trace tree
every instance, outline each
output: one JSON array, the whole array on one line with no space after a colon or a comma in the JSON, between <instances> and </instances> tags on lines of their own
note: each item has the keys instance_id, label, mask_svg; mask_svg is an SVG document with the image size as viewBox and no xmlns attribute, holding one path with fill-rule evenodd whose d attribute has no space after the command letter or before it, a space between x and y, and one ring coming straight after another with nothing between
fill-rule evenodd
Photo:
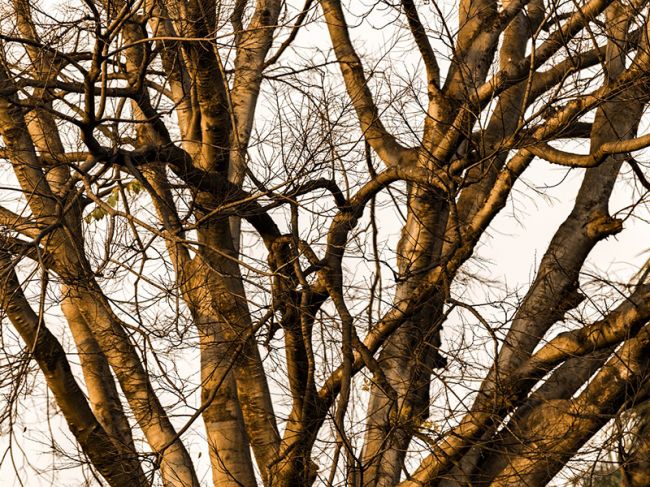
<instances>
[{"instance_id":1,"label":"tree","mask_svg":"<svg viewBox=\"0 0 650 487\"><path fill-rule=\"evenodd\" d=\"M585 261L599 242L648 217L648 183L641 151L650 144L650 136L639 131L650 95L650 27L646 2L595 0L572 2L462 0L457 4L403 1L345 5L337 0L307 1L301 5L275 0L85 0L81 4L13 0L2 7L0 82L0 130L5 180L0 218L4 366L5 426L12 425L23 401L39 392L32 365L37 364L55 406L50 419L62 417L78 446L62 452L89 481L116 486L204 486L194 441L204 440L214 486L297 486L314 484L367 486L546 485L619 417L647 399L650 355L650 285L648 268L639 267L626 284L605 273L585 274ZM568 167L583 178L568 217L557 228L523 297L509 292L494 304L510 308L503 320L485 318L482 303L464 298L467 290L491 287L475 270L477 250L508 203L522 196L514 188L534 163ZM463 327L464 319L474 337L484 339L479 363L470 361L445 335ZM649 485L647 462L631 458L625 485ZM634 203L612 215L609 202L615 187L626 187ZM360 32L372 39L384 34L384 50L361 55ZM646 427L633 430L640 443L628 453L640 456L650 440ZM388 233L398 220L402 228L395 251L387 247ZM433 392L442 388L448 395L469 393L469 401L440 400ZM480 378L480 387L462 383L467 377ZM580 154L580 141L589 143L589 152Z\"/></svg>"}]
</instances>

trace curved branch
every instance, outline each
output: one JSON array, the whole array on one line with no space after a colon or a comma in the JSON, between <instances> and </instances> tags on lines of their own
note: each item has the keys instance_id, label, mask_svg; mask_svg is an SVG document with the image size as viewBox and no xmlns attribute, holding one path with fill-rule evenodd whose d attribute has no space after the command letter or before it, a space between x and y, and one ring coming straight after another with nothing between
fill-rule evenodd
<instances>
[{"instance_id":1,"label":"curved branch","mask_svg":"<svg viewBox=\"0 0 650 487\"><path fill-rule=\"evenodd\" d=\"M650 191L650 181L646 178L637 161L633 157L629 157L625 160L631 167L634 173L637 177L642 185L646 190Z\"/></svg>"},{"instance_id":2,"label":"curved branch","mask_svg":"<svg viewBox=\"0 0 650 487\"><path fill-rule=\"evenodd\" d=\"M473 103L485 104L509 87L525 78L532 68L536 69L540 67L582 30L589 21L601 13L611 4L613 0L592 0L583 7L576 10L558 31L554 31L542 45L534 49L533 55L529 55L524 61L499 72L476 90Z\"/></svg>"},{"instance_id":3,"label":"curved branch","mask_svg":"<svg viewBox=\"0 0 650 487\"><path fill-rule=\"evenodd\" d=\"M389 133L380 120L379 113L372 96L364 72L362 63L352 44L340 0L320 0L321 4L336 57L339 63L345 84L355 110L365 138L372 148L387 165L403 165L412 161L413 155L406 147L401 145L393 135Z\"/></svg>"},{"instance_id":4,"label":"curved branch","mask_svg":"<svg viewBox=\"0 0 650 487\"><path fill-rule=\"evenodd\" d=\"M264 68L267 68L277 62L284 52L291 44L295 39L301 27L302 27L314 0L306 0L302 10L299 14L289 36L288 37L277 50L275 54L264 63Z\"/></svg>"},{"instance_id":5,"label":"curved branch","mask_svg":"<svg viewBox=\"0 0 650 487\"><path fill-rule=\"evenodd\" d=\"M406 15L411 32L422 57L425 67L427 75L427 85L430 97L434 94L440 94L440 69L434 52L429 41L428 36L424 27L420 20L416 7L413 0L402 0L402 5Z\"/></svg>"},{"instance_id":6,"label":"curved branch","mask_svg":"<svg viewBox=\"0 0 650 487\"><path fill-rule=\"evenodd\" d=\"M608 142L604 143L592 153L588 155L575 154L557 149L544 142L539 142L533 145L527 147L527 149L536 156L541 158L549 162L563 166L585 168L595 167L601 164L608 156L618 154L640 150L650 146L650 133L646 135L627 140L623 140Z\"/></svg>"}]
</instances>

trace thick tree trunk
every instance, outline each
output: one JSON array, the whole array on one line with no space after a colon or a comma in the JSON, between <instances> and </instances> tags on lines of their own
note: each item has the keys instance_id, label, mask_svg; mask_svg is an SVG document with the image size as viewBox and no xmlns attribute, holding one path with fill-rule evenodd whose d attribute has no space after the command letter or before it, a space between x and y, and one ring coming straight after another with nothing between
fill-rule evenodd
<instances>
[{"instance_id":1,"label":"thick tree trunk","mask_svg":"<svg viewBox=\"0 0 650 487\"><path fill-rule=\"evenodd\" d=\"M91 323L94 336L112 368L136 420L153 451L160 456L160 466L164 484L172 487L186 487L199 485L190 456L178 437L154 391L135 348L130 342L119 319L115 316L105 298L94 282L87 277L62 276L68 288L68 296L71 302L81 313L87 323Z\"/></svg>"},{"instance_id":2,"label":"thick tree trunk","mask_svg":"<svg viewBox=\"0 0 650 487\"><path fill-rule=\"evenodd\" d=\"M187 285L186 300L192 312L199 334L201 347L202 413L210 449L213 478L216 485L240 485L249 487L256 485L249 443L243 418L234 375L234 370L240 351L235 343L228 341L221 331L223 321L211 306L212 300L209 289L214 285L210 278L210 270L204 265L202 269L197 262L193 263L192 279Z\"/></svg>"},{"instance_id":3,"label":"thick tree trunk","mask_svg":"<svg viewBox=\"0 0 650 487\"><path fill-rule=\"evenodd\" d=\"M371 387L367 429L362 457L363 467L360 477L361 485L393 486L399 481L407 449L414 432L429 415L429 382L433 369L444 365L438 350L440 343L440 320L443 298L441 296L428 303L393 335L380 354L379 361L385 371L386 379L397 395L397 401L387 395L382 384L375 384ZM442 237L446 223L446 204L440 195L431 194L428 190L414 189L410 197L409 214L398 249L398 264L401 278L396 291L395 302L407 300L418 286L427 269L434 265L442 246Z\"/></svg>"},{"instance_id":4,"label":"thick tree trunk","mask_svg":"<svg viewBox=\"0 0 650 487\"><path fill-rule=\"evenodd\" d=\"M267 478L269 465L276 460L280 441L272 402L255 335L250 334L252 323L241 275L232 246L232 241L227 221L223 221L218 229L210 225L199 232L200 240L206 243L206 251L193 263L206 279L196 287L190 280L190 288L203 286L209 297L207 304L211 315L217 319L213 326L215 336L220 336L227 347L238 352L232 367L237 389L237 395L248 438L263 478Z\"/></svg>"},{"instance_id":5,"label":"thick tree trunk","mask_svg":"<svg viewBox=\"0 0 650 487\"><path fill-rule=\"evenodd\" d=\"M24 295L9 256L3 250L0 254L0 305L20 334L44 375L48 386L65 418L70 430L93 465L112 487L120 487L145 486L149 485L132 445L124 444L119 437L103 428L102 423L97 420L87 402L84 394L73 375L64 350L58 341L50 332L43 321L32 309Z\"/></svg>"},{"instance_id":6,"label":"thick tree trunk","mask_svg":"<svg viewBox=\"0 0 650 487\"><path fill-rule=\"evenodd\" d=\"M91 330L80 311L73 305L67 297L68 290L64 287L61 291L63 297L61 305L62 309L75 342L91 406L99 422L112 439L122 445L126 449L131 451L135 458L136 454L130 426L123 409L110 367Z\"/></svg>"},{"instance_id":7,"label":"thick tree trunk","mask_svg":"<svg viewBox=\"0 0 650 487\"><path fill-rule=\"evenodd\" d=\"M533 415L529 416L525 429L526 437L521 439L524 447L520 454L510 458L508 464L490 485L494 487L515 485L539 487L547 484L584 443L608 421L634 392L637 382L645 379L650 363L650 329L644 328L637 337L626 342L616 355L612 357L581 394L576 399L566 400L556 400L547 402Z\"/></svg>"}]
</instances>

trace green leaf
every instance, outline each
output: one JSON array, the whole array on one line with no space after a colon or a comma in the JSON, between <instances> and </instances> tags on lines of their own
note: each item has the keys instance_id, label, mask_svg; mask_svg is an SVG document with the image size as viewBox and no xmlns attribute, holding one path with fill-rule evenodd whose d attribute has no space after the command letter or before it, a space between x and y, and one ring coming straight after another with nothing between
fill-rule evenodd
<instances>
[{"instance_id":1,"label":"green leaf","mask_svg":"<svg viewBox=\"0 0 650 487\"><path fill-rule=\"evenodd\" d=\"M135 195L139 194L143 189L142 185L139 181L135 180L130 182L126 185L126 187L127 191L132 194Z\"/></svg>"},{"instance_id":2,"label":"green leaf","mask_svg":"<svg viewBox=\"0 0 650 487\"><path fill-rule=\"evenodd\" d=\"M107 204L111 206L113 208L115 208L119 200L119 190L118 188L114 188L111 193L107 199Z\"/></svg>"},{"instance_id":3,"label":"green leaf","mask_svg":"<svg viewBox=\"0 0 650 487\"><path fill-rule=\"evenodd\" d=\"M103 208L99 207L95 207L92 212L89 213L84 219L86 223L89 223L94 220L98 221L104 218L107 214L107 213Z\"/></svg>"}]
</instances>

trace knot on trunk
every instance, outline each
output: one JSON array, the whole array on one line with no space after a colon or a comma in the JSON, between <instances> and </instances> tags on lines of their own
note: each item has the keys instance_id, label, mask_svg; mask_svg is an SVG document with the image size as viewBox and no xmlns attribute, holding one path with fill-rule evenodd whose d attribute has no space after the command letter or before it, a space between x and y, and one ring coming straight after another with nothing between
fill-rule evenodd
<instances>
[{"instance_id":1,"label":"knot on trunk","mask_svg":"<svg viewBox=\"0 0 650 487\"><path fill-rule=\"evenodd\" d=\"M607 214L597 213L585 226L586 235L590 238L599 240L618 233L623 230L623 223L621 219L614 218Z\"/></svg>"}]
</instances>

